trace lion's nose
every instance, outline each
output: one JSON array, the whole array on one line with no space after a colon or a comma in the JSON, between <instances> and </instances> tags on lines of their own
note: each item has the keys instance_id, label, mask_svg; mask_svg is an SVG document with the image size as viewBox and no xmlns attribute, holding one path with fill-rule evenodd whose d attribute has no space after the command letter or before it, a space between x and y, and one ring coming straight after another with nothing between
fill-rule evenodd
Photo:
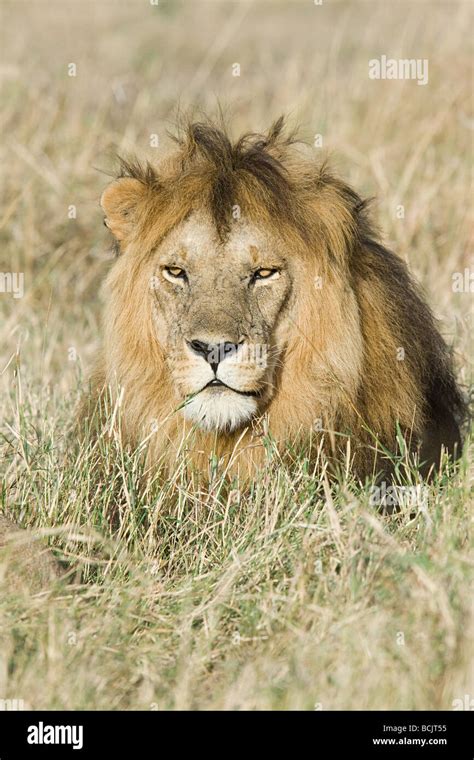
<instances>
[{"instance_id":1,"label":"lion's nose","mask_svg":"<svg viewBox=\"0 0 474 760\"><path fill-rule=\"evenodd\" d=\"M233 354L237 352L239 345L231 342L209 343L198 339L187 341L189 347L197 354L201 356L210 364L212 369L216 374L219 363Z\"/></svg>"}]
</instances>

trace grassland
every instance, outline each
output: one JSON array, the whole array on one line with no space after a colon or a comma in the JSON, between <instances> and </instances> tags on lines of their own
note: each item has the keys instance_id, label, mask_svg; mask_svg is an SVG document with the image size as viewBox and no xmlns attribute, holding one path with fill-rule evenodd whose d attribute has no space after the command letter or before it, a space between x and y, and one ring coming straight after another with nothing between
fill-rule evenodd
<instances>
[{"instance_id":1,"label":"grassland","mask_svg":"<svg viewBox=\"0 0 474 760\"><path fill-rule=\"evenodd\" d=\"M77 400L100 341L100 285L110 265L109 240L97 202L118 151L153 155L166 149L177 106L215 112L217 100L229 111L234 132L264 128L284 111L312 145L322 135L321 153L363 194L377 197L375 212L386 242L400 253L420 281L455 353L460 383L468 394L472 386L472 293L453 289L453 275L473 268L469 248L472 141L472 52L469 31L471 5L459 2L263 2L111 2L36 2L1 2L3 37L0 63L3 184L0 211L0 272L24 274L24 294L0 293L0 400L1 512L49 541L68 576L32 594L17 575L2 584L0 603L0 699L19 699L33 709L451 709L455 700L474 695L471 531L472 448L468 441L457 473L444 465L420 509L383 517L370 503L369 489L346 476L330 486L321 472L314 473L300 453L291 471L270 450L268 466L249 491L226 489L218 473L205 491L190 488L177 461L176 476L166 484L139 488L140 461L108 441L109 476L97 486L91 475L91 455L83 451L65 465L66 435ZM380 56L429 59L429 82L368 80L368 60ZM150 148L150 135L158 135L158 148ZM119 516L114 529L108 518L113 511Z\"/></svg>"}]
</instances>

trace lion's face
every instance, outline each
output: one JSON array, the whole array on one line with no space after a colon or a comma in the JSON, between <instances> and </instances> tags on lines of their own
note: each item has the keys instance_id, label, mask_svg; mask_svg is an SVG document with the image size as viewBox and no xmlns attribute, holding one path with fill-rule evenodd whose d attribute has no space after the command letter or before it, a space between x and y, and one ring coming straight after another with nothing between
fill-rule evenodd
<instances>
[{"instance_id":1,"label":"lion's face","mask_svg":"<svg viewBox=\"0 0 474 760\"><path fill-rule=\"evenodd\" d=\"M172 379L185 416L206 430L231 431L243 426L267 404L273 395L276 367L285 345L285 330L293 278L280 241L245 221L237 220L225 242L220 241L211 219L205 212L196 212L170 232L155 251L152 296L157 340L163 345Z\"/></svg>"}]
</instances>

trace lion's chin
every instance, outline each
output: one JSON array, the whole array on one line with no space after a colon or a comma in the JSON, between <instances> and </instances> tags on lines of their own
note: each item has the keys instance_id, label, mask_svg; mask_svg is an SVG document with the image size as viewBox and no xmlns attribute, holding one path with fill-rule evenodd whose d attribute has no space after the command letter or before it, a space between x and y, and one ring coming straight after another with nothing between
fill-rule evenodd
<instances>
[{"instance_id":1,"label":"lion's chin","mask_svg":"<svg viewBox=\"0 0 474 760\"><path fill-rule=\"evenodd\" d=\"M195 424L201 429L208 432L231 432L242 427L248 423L257 411L257 403L255 398L238 394L230 390L216 392L204 390L189 400L183 407L183 412L186 418Z\"/></svg>"}]
</instances>

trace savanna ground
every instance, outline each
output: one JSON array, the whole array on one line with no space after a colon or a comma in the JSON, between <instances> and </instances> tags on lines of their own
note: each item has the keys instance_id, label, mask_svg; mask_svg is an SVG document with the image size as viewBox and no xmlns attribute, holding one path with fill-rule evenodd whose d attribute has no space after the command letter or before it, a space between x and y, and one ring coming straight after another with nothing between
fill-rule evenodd
<instances>
[{"instance_id":1,"label":"savanna ground","mask_svg":"<svg viewBox=\"0 0 474 760\"><path fill-rule=\"evenodd\" d=\"M398 251L421 282L455 354L459 380L468 393L472 377L472 294L453 289L453 275L473 266L468 250L470 162L472 158L471 4L458 2L260 2L119 2L30 2L2 2L2 187L0 272L24 273L24 297L1 292L1 512L46 538L69 574L41 591L29 592L18 575L10 574L1 591L0 699L21 699L33 709L297 709L450 709L473 693L472 567L468 445L456 474L444 467L415 510L408 505L391 517L381 515L370 501L370 484L354 484L348 474L329 487L321 470L313 472L300 452L290 472L269 448L269 464L249 492L227 491L217 475L207 492L190 490L177 462L176 477L162 487L138 488L139 460L119 451L107 481L94 485L89 454L83 451L65 465L66 431L100 339L100 285L110 264L109 243L98 202L116 151L155 154L166 149L177 105L215 112L218 99L229 111L233 132L264 128L283 111L312 144L319 133L336 170L364 194L378 197L375 211L386 242ZM368 59L381 56L429 59L429 82L368 80ZM418 473L401 469L402 481L419 484ZM119 511L119 528L110 528L112 501ZM109 455L118 444L112 439L103 443ZM150 135L158 135L158 147L150 148Z\"/></svg>"}]
</instances>

